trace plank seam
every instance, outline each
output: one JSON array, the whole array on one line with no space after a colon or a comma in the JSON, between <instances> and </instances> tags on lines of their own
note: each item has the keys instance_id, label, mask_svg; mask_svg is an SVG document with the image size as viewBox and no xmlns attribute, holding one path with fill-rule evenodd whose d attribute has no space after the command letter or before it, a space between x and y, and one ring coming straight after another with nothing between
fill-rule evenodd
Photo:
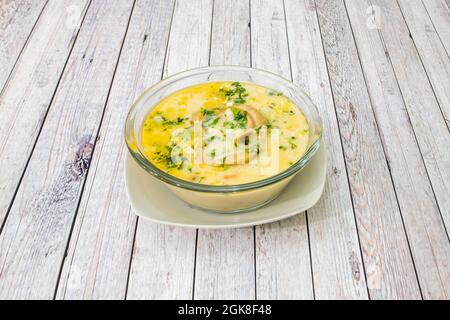
<instances>
[{"instance_id":1,"label":"plank seam","mask_svg":"<svg viewBox=\"0 0 450 320\"><path fill-rule=\"evenodd\" d=\"M441 114L443 118L449 132L450 132L450 128L449 125L450 119L446 119L445 115L440 102L437 95L432 82L428 74L428 72L421 55L419 50L413 37L407 21L402 9L398 1L399 0L395 0L398 7L409 33L410 37L420 61L425 74L432 90L433 94L441 112Z\"/></svg>"},{"instance_id":2,"label":"plank seam","mask_svg":"<svg viewBox=\"0 0 450 320\"><path fill-rule=\"evenodd\" d=\"M128 269L125 287L124 300L127 300L129 286L129 282L131 273L132 259L134 255L136 237L138 226L139 221L138 218L136 218L133 236L132 244L130 252L131 253L129 259ZM131 207L129 207L128 214L135 214L131 212Z\"/></svg>"},{"instance_id":3,"label":"plank seam","mask_svg":"<svg viewBox=\"0 0 450 320\"><path fill-rule=\"evenodd\" d=\"M129 262L127 279L125 295L125 299L127 299L128 295L128 291L131 272L134 254L135 248L135 242L137 234L138 228L138 226L140 219L139 217L136 217L135 230L133 238L133 240ZM167 57L169 44L169 41L172 29L174 14L176 6L177 0L174 0L174 4L173 5L171 18L167 38L165 51L163 65L162 64L160 79L163 79L167 61Z\"/></svg>"},{"instance_id":4,"label":"plank seam","mask_svg":"<svg viewBox=\"0 0 450 320\"><path fill-rule=\"evenodd\" d=\"M310 267L311 283L313 296L313 300L315 300L315 294L314 277L312 260L311 245L310 235L308 222L308 218L307 211L304 211L307 232L308 250L309 255L310 263L309 262ZM287 23L287 18L286 11L285 0L282 1L283 6L283 10L285 26L285 31L287 43L288 58L289 62L290 77L292 82L293 82L293 78L292 63L290 47L289 35Z\"/></svg>"},{"instance_id":5,"label":"plank seam","mask_svg":"<svg viewBox=\"0 0 450 320\"><path fill-rule=\"evenodd\" d=\"M447 50L443 40L436 27L432 17L429 12L426 5L424 4L423 0L422 1L422 5L427 13L427 14L434 29L441 43L441 44L446 52L447 53L447 57L449 57L449 52Z\"/></svg>"},{"instance_id":6,"label":"plank seam","mask_svg":"<svg viewBox=\"0 0 450 320\"><path fill-rule=\"evenodd\" d=\"M121 44L116 63L114 69L113 73L106 98L101 115L98 128L94 138L94 142L92 152L92 157L94 156L97 143L97 138L99 135L101 127L107 106L108 105L112 87L114 83L115 78L118 66L121 58L122 52L130 24L136 1L134 0L130 12L128 19L127 24ZM81 203L81 199L83 194L87 179L90 172L90 166L89 166L83 182L81 187L71 227L66 243L66 247L65 252L66 253L69 247L72 234L78 214L79 207ZM64 264L66 257L65 253L62 259L54 293L53 299L55 300L56 298Z\"/></svg>"},{"instance_id":7,"label":"plank seam","mask_svg":"<svg viewBox=\"0 0 450 320\"><path fill-rule=\"evenodd\" d=\"M359 62L360 69L363 76L364 81L364 85L366 89L368 96L372 114L375 120L375 124L378 134L386 163L388 170L397 205L402 223L403 229L406 239L417 282L419 290L422 299L423 301L423 296L417 270L412 252L409 238L406 229L402 212L400 204L398 198L398 196L391 170L387 157L385 148L379 126L377 117L373 107L373 103L371 94L368 86L365 72L362 64L359 50L358 45L356 39L354 35L353 27L348 13L347 5L345 0L343 2L345 9L352 36Z\"/></svg>"},{"instance_id":8,"label":"plank seam","mask_svg":"<svg viewBox=\"0 0 450 320\"><path fill-rule=\"evenodd\" d=\"M311 247L310 232L308 216L308 212L306 211L305 211L306 227L307 231L308 243L309 250L310 266L310 270L312 282L312 286L313 300L316 300L315 286L314 281L314 274L313 270L312 253Z\"/></svg>"},{"instance_id":9,"label":"plank seam","mask_svg":"<svg viewBox=\"0 0 450 320\"><path fill-rule=\"evenodd\" d=\"M194 267L193 274L192 295L192 300L195 300L195 293L196 277L197 259L198 239L199 230L197 227L196 232L195 242L194 257ZM210 30L209 43L209 47L208 66L212 65L211 64L212 43L213 32L214 14L215 0L212 0L212 8L211 17Z\"/></svg>"},{"instance_id":10,"label":"plank seam","mask_svg":"<svg viewBox=\"0 0 450 320\"><path fill-rule=\"evenodd\" d=\"M356 233L357 233L358 245L360 253L362 266L364 271L365 283L365 287L367 291L367 295L370 300L370 292L368 286L366 270L363 252L362 251L361 241L359 233L358 222L356 216L354 201L350 186L350 181L347 164L345 160L345 156L344 147L341 137L342 136L341 129L341 125L337 114L335 98L333 92L333 84L330 77L330 74L325 51L325 46L323 42L323 34L321 28L320 21L317 9L317 5L316 0L314 0L314 6L318 23L318 29L321 36L321 42L325 62L325 66L327 71L327 75L328 81L330 85L331 95L332 100L336 118L336 121L339 133L339 139L341 146L341 148L347 181L347 186L351 201L353 215Z\"/></svg>"},{"instance_id":11,"label":"plank seam","mask_svg":"<svg viewBox=\"0 0 450 320\"><path fill-rule=\"evenodd\" d=\"M209 49L208 66L212 65L211 64L211 60L212 44L213 30L214 14L215 0L212 0L212 10L211 17L210 30L209 45Z\"/></svg>"},{"instance_id":12,"label":"plank seam","mask_svg":"<svg viewBox=\"0 0 450 320\"><path fill-rule=\"evenodd\" d=\"M253 226L252 230L253 232L253 252L254 274L254 298L255 302L258 298L257 289L257 259L256 238L256 226ZM249 41L250 67L253 67L252 46L252 33L251 4L251 0L248 0L249 10L249 15L248 19L249 23L248 25L249 29Z\"/></svg>"},{"instance_id":13,"label":"plank seam","mask_svg":"<svg viewBox=\"0 0 450 320\"><path fill-rule=\"evenodd\" d=\"M195 243L194 256L194 265L193 276L192 293L192 300L195 300L195 289L196 269L197 257L198 241L198 237L199 231L200 230L196 229Z\"/></svg>"},{"instance_id":14,"label":"plank seam","mask_svg":"<svg viewBox=\"0 0 450 320\"><path fill-rule=\"evenodd\" d=\"M252 230L253 232L253 253L254 271L254 299L256 302L257 298L257 275L256 256L256 226L253 226Z\"/></svg>"},{"instance_id":15,"label":"plank seam","mask_svg":"<svg viewBox=\"0 0 450 320\"><path fill-rule=\"evenodd\" d=\"M410 125L415 139L416 145L419 151L430 186L433 193L434 199L439 211L442 222L448 238L450 242L449 234L447 230L438 199L435 192L434 187L429 174L427 166L425 162L422 150L418 140L415 128L412 123L408 106L401 87L398 78L396 71L391 60L390 55L387 55L387 60L388 60L395 79L396 84L402 99L408 119ZM378 34L379 36L385 51L388 52L387 46L386 46L383 34L382 34L381 30L378 30ZM372 6L374 4L369 0Z\"/></svg>"},{"instance_id":16,"label":"plank seam","mask_svg":"<svg viewBox=\"0 0 450 320\"><path fill-rule=\"evenodd\" d=\"M89 3L84 7L86 8L78 30L75 35L74 40L70 49L58 80L46 111L45 112L33 145L30 152L14 192L7 210L2 224L0 226L0 235L1 235L8 219L11 209L13 205L18 192L20 186L24 177L38 141L40 137L43 128L57 92L59 88L61 81L67 66L68 62L73 50L76 39L77 39L85 19L88 10L92 1L93 0L89 0Z\"/></svg>"},{"instance_id":17,"label":"plank seam","mask_svg":"<svg viewBox=\"0 0 450 320\"><path fill-rule=\"evenodd\" d=\"M29 41L34 33L36 27L39 22L42 15L48 4L49 0L47 0L44 5L40 12L23 45L10 71L8 76L5 81L4 85L0 91L0 95L1 97L8 86L10 81L10 80L15 72L16 67L18 63L22 56L23 52L28 45Z\"/></svg>"}]
</instances>

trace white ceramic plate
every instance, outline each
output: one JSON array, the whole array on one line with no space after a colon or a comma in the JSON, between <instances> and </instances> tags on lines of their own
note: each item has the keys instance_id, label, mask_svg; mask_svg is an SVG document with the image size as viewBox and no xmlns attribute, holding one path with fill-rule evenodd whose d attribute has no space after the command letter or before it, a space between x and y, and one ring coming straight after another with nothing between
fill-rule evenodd
<instances>
[{"instance_id":1,"label":"white ceramic plate","mask_svg":"<svg viewBox=\"0 0 450 320\"><path fill-rule=\"evenodd\" d=\"M158 223L187 227L204 228L232 228L245 227L268 223L291 217L304 211L315 205L323 192L326 176L326 148L322 145L316 154L306 167L297 175L277 199L263 207L250 212L232 214L208 212L193 208L178 198L158 180L152 176L139 166L128 153L125 159L125 177L127 193L132 207L137 215L145 219Z\"/></svg>"}]
</instances>

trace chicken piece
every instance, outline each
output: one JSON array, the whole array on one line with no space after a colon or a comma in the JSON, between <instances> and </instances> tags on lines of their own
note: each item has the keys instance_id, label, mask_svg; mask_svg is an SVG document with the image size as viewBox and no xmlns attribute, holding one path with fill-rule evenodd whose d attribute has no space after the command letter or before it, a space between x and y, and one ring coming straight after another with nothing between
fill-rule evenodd
<instances>
[{"instance_id":1,"label":"chicken piece","mask_svg":"<svg viewBox=\"0 0 450 320\"><path fill-rule=\"evenodd\" d=\"M235 135L233 140L235 145L242 144L247 144L250 139L257 139L255 129L256 129L268 124L267 120L259 111L252 107L245 105L234 105L229 108L219 109L216 114L221 120L226 121L232 121L234 116L234 115L231 109L237 109L245 112L247 117L246 128L240 132ZM248 153L244 150L236 152L238 153L245 153L240 156L244 156L245 162L248 162L257 156L255 152ZM203 121L205 117L204 112L200 111L193 115L192 119L195 121ZM239 154L236 154L238 157L239 159Z\"/></svg>"}]
</instances>

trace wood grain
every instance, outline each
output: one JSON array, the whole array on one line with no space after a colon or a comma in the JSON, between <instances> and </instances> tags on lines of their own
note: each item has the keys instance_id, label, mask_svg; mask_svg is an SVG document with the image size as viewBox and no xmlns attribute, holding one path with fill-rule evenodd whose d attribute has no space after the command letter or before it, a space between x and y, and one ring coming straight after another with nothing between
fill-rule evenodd
<instances>
[{"instance_id":1,"label":"wood grain","mask_svg":"<svg viewBox=\"0 0 450 320\"><path fill-rule=\"evenodd\" d=\"M421 155L396 79L378 31L367 29L365 10L369 5L369 1L357 1L347 0L346 3L364 73L366 77L369 91L386 155L389 160L389 164L413 256L423 296L427 299L450 299L450 245Z\"/></svg>"},{"instance_id":2,"label":"wood grain","mask_svg":"<svg viewBox=\"0 0 450 320\"><path fill-rule=\"evenodd\" d=\"M136 1L130 23L101 127L80 204L58 289L57 299L121 299L125 297L131 256L137 218L130 208L124 185L124 157L127 151L123 141L123 131L117 129L122 127L128 112L128 108L141 92L161 78L165 52L167 45L174 1L158 0Z\"/></svg>"},{"instance_id":3,"label":"wood grain","mask_svg":"<svg viewBox=\"0 0 450 320\"><path fill-rule=\"evenodd\" d=\"M29 37L40 15L46 4L47 0L0 0L0 91L1 93L13 69L15 64Z\"/></svg>"},{"instance_id":4,"label":"wood grain","mask_svg":"<svg viewBox=\"0 0 450 320\"><path fill-rule=\"evenodd\" d=\"M140 219L138 223L130 275L127 299L189 299L193 298L196 239L196 229L191 229L159 225ZM180 0L176 2L164 69L164 75L166 76L192 68L208 65L209 59L211 24L213 4L212 0L205 0L193 2L185 0Z\"/></svg>"},{"instance_id":5,"label":"wood grain","mask_svg":"<svg viewBox=\"0 0 450 320\"><path fill-rule=\"evenodd\" d=\"M321 1L316 1L319 21L332 88L344 150L350 185L362 249L369 293L372 299L392 299L421 298L420 292L410 251L395 193L393 187L365 82L343 1Z\"/></svg>"},{"instance_id":6,"label":"wood grain","mask_svg":"<svg viewBox=\"0 0 450 320\"><path fill-rule=\"evenodd\" d=\"M254 241L254 228L233 229L218 230L198 230L197 251L195 278L194 299L255 299ZM237 65L250 66L250 27L249 1L220 0L214 2L213 20L211 42L210 65Z\"/></svg>"},{"instance_id":7,"label":"wood grain","mask_svg":"<svg viewBox=\"0 0 450 320\"><path fill-rule=\"evenodd\" d=\"M66 27L66 17L60 13L73 1L66 0L51 2L47 5L32 35L22 53L19 62L10 78L7 86L0 97L0 163L0 191L2 195L0 199L0 227L4 221L9 207L38 136L62 73L73 46L73 39L78 35L78 30ZM79 1L81 19L87 10L88 1Z\"/></svg>"},{"instance_id":8,"label":"wood grain","mask_svg":"<svg viewBox=\"0 0 450 320\"><path fill-rule=\"evenodd\" d=\"M107 2L101 1L93 1L87 13L85 20L50 109L7 220L5 228L0 237L0 298L15 298L46 299L53 298L79 198L88 168L103 111L132 8L133 1L116 0Z\"/></svg>"},{"instance_id":9,"label":"wood grain","mask_svg":"<svg viewBox=\"0 0 450 320\"><path fill-rule=\"evenodd\" d=\"M256 244L256 287L258 299L310 299L314 298L306 220L306 214L302 213L297 216L287 220L267 225L257 226L255 230ZM251 23L252 27L251 38L253 67L268 70L290 79L291 75L284 9L282 1L251 0Z\"/></svg>"},{"instance_id":10,"label":"wood grain","mask_svg":"<svg viewBox=\"0 0 450 320\"><path fill-rule=\"evenodd\" d=\"M448 56L450 52L450 10L448 5L445 0L423 0L423 3L431 20L436 31L442 43L445 48Z\"/></svg>"},{"instance_id":11,"label":"wood grain","mask_svg":"<svg viewBox=\"0 0 450 320\"><path fill-rule=\"evenodd\" d=\"M414 43L420 56L430 82L432 86L448 127L450 128L450 62L448 54L444 47L442 42L433 25L422 2L418 0L411 0L407 1L399 0L398 2ZM390 7L395 13L395 7L392 2ZM450 30L450 23L446 26Z\"/></svg>"},{"instance_id":12,"label":"wood grain","mask_svg":"<svg viewBox=\"0 0 450 320\"><path fill-rule=\"evenodd\" d=\"M292 68L293 80L305 89L316 104L322 117L324 130L323 141L327 149L328 157L327 180L324 192L319 203L308 211L308 220L315 299L368 299L368 294L365 282L365 276L352 204L343 153L328 75L314 1L285 0L285 5L288 36Z\"/></svg>"},{"instance_id":13,"label":"wood grain","mask_svg":"<svg viewBox=\"0 0 450 320\"><path fill-rule=\"evenodd\" d=\"M195 0L91 0L0 0L0 207L0 299L296 299L450 299L450 179L449 62L450 29L449 0ZM324 193L317 206L290 219L263 226L233 230L199 230L157 225L137 218L129 206L124 187L123 158L126 153L121 129L130 105L141 92L164 76L207 64L249 65L277 73L304 87L315 102L324 121L324 141L328 150L328 175ZM371 23L371 8L377 19Z\"/></svg>"},{"instance_id":14,"label":"wood grain","mask_svg":"<svg viewBox=\"0 0 450 320\"><path fill-rule=\"evenodd\" d=\"M448 127L445 122L424 68L413 41L409 36L409 30L398 7L390 1L384 0L372 0L373 4L381 8L381 14L389 23L381 24L380 33L394 70L416 136L439 207L447 229L447 235L450 235L450 157L448 151L450 147L450 139Z\"/></svg>"}]
</instances>

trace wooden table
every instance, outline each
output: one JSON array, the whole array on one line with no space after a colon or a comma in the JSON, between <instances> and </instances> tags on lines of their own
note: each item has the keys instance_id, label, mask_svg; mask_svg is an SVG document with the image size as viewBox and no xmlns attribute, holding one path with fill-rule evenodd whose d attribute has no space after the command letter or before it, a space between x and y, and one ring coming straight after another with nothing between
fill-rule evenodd
<instances>
[{"instance_id":1,"label":"wooden table","mask_svg":"<svg viewBox=\"0 0 450 320\"><path fill-rule=\"evenodd\" d=\"M448 0L279 0L109 0L1 0L0 11L0 298L9 299L145 299L450 299L450 62L450 21ZM315 207L288 220L252 228L229 230L199 230L157 225L137 218L130 208L124 188L123 159L127 152L123 140L123 122L134 99L146 88L167 76L194 67L223 64L250 66L275 72L304 87L315 101L324 120L324 141L329 151L328 179L323 197Z\"/></svg>"}]
</instances>

